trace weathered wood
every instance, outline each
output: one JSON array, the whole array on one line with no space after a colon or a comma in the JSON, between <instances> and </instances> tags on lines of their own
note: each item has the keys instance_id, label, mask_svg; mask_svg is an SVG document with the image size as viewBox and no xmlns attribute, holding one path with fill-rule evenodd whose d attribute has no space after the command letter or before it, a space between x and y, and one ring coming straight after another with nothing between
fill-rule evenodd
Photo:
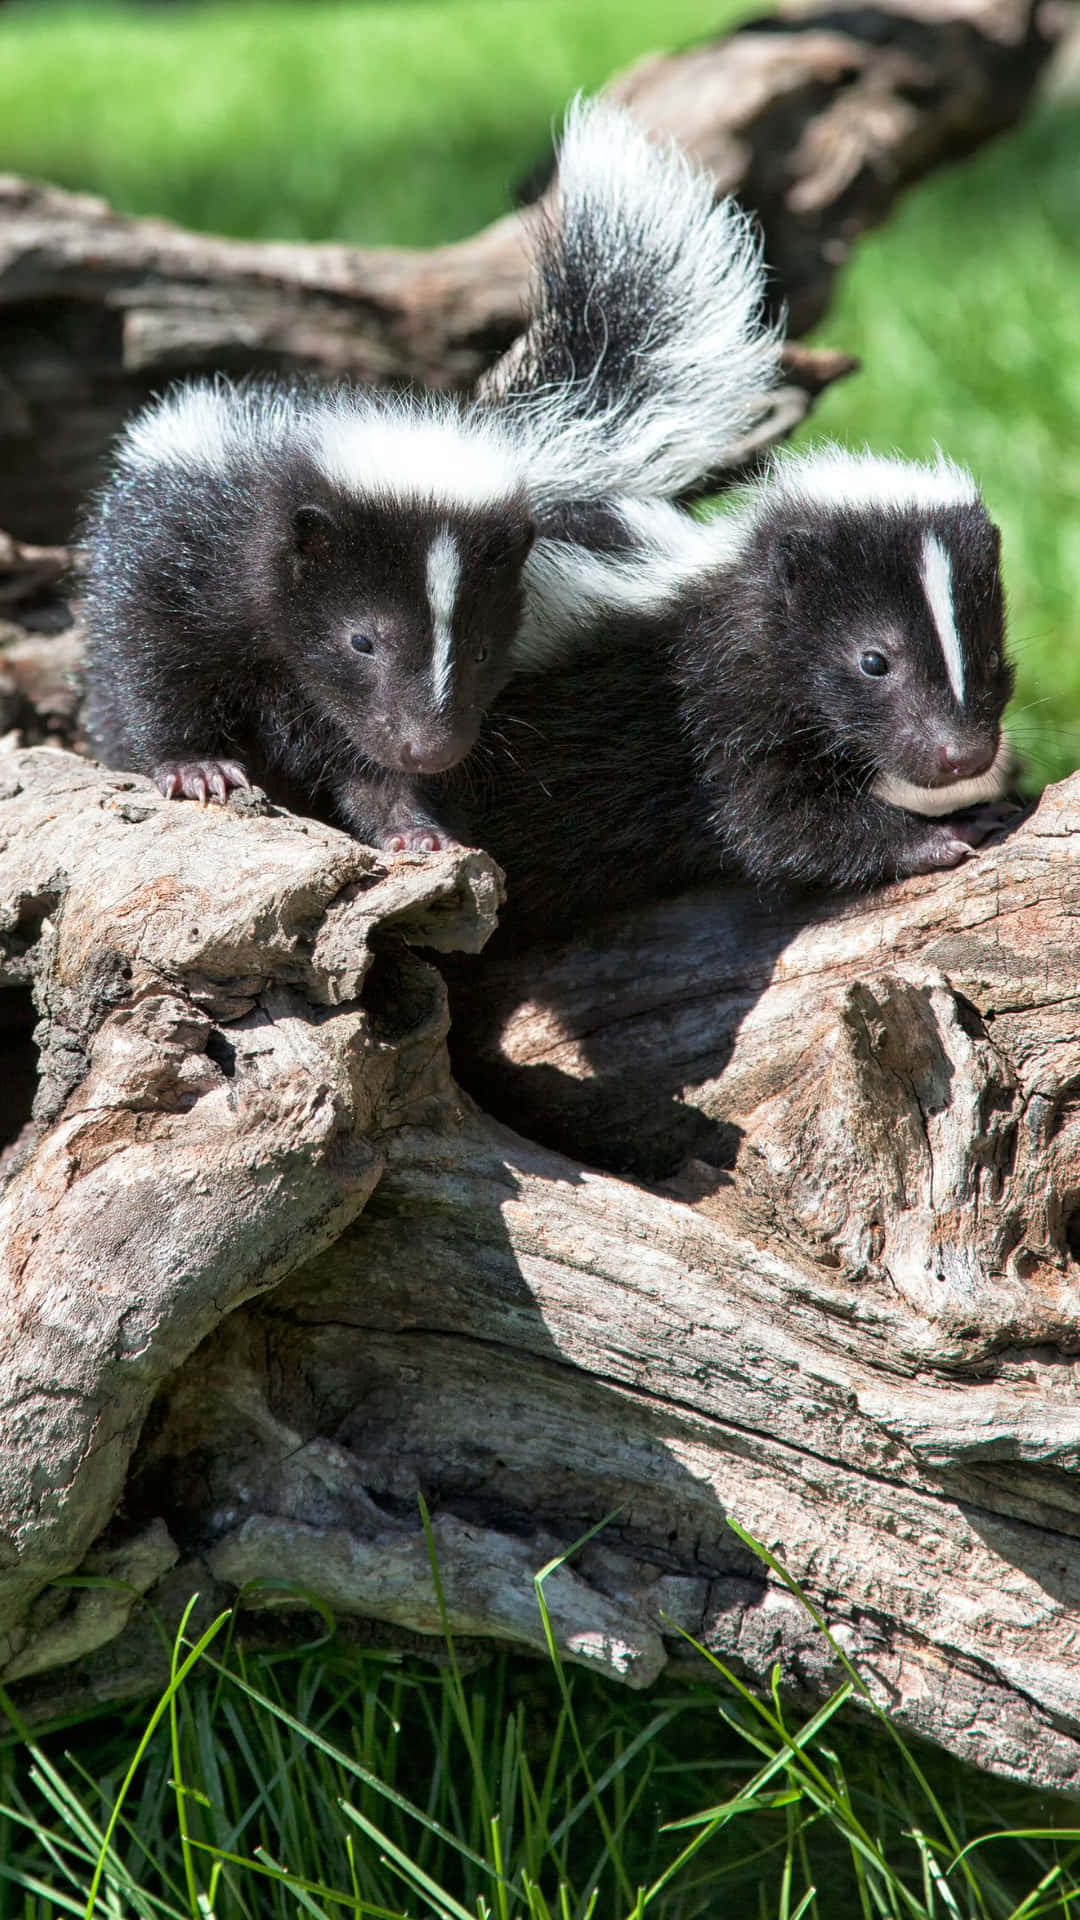
<instances>
[{"instance_id":1,"label":"weathered wood","mask_svg":"<svg viewBox=\"0 0 1080 1920\"><path fill-rule=\"evenodd\" d=\"M658 1140L676 1069L650 1109L619 1089L627 1058L682 1060L683 1100L728 1143L726 1170L697 1161L669 1189L635 1187L509 1133L458 1096L448 1073L443 985L414 945L475 945L491 918L495 881L480 854L387 861L327 829L234 800L225 813L163 803L148 785L39 749L0 762L2 978L39 996L42 1091L0 1203L5 1265L0 1470L6 1672L28 1712L147 1683L153 1646L129 1586L108 1605L48 1585L78 1564L110 1569L163 1605L192 1590L276 1609L318 1596L340 1616L439 1634L416 1496L428 1498L452 1624L462 1634L539 1646L531 1575L605 1514L609 1527L552 1579L548 1597L565 1652L642 1685L685 1650L680 1625L757 1678L777 1659L786 1689L808 1700L837 1681L833 1656L801 1608L728 1532L731 1514L781 1556L899 1723L989 1767L1050 1786L1080 1786L1080 1415L1077 1411L1080 995L1073 927L1080 779L1048 793L1033 818L954 875L911 882L871 901L768 916L720 897L684 903L533 971L526 1010L505 1028L518 1053L576 1085L609 1071L614 1135L631 1123ZM596 1130L601 1102L577 1110L568 1095L559 1124Z\"/></svg>"},{"instance_id":2,"label":"weathered wood","mask_svg":"<svg viewBox=\"0 0 1080 1920\"><path fill-rule=\"evenodd\" d=\"M884 1336L897 1363L986 1371L1005 1348L1076 1339L1080 1188L1068 1170L1080 1145L1078 986L1073 957L1080 777L1048 791L1030 817L960 869L857 899L765 902L739 889L690 896L598 929L590 943L455 970L454 1037L459 1076L497 1116L590 1160L672 1185L714 1217L770 1240L779 1229L818 1266L828 1289L839 1275L860 1340Z\"/></svg>"},{"instance_id":3,"label":"weathered wood","mask_svg":"<svg viewBox=\"0 0 1080 1920\"><path fill-rule=\"evenodd\" d=\"M408 380L442 388L469 386L510 344L521 327L526 287L525 215L508 216L469 240L429 251L245 243L186 233L159 221L122 218L98 200L7 176L0 185L0 523L28 540L68 539L89 488L100 478L105 448L129 411L170 379L195 372L278 368L375 381ZM760 216L777 299L787 301L793 334L804 332L825 310L835 274L863 229L882 219L905 186L1012 125L1024 109L1068 11L1053 0L890 0L885 7L791 9L698 47L641 61L612 88L656 129L673 132ZM841 369L804 352L791 358L770 438L802 418L821 384Z\"/></svg>"},{"instance_id":4,"label":"weathered wood","mask_svg":"<svg viewBox=\"0 0 1080 1920\"><path fill-rule=\"evenodd\" d=\"M80 742L82 627L73 610L72 598L78 582L80 555L68 547L44 547L23 543L0 531L0 738L17 732L23 744L51 743L72 746Z\"/></svg>"},{"instance_id":5,"label":"weathered wood","mask_svg":"<svg viewBox=\"0 0 1080 1920\"><path fill-rule=\"evenodd\" d=\"M230 1308L333 1238L363 1205L381 1170L375 1134L400 1120L402 1100L419 1116L454 1098L442 1061L442 997L428 986L428 969L396 981L399 999L378 1032L360 1004L379 929L431 943L476 944L490 925L498 894L490 863L480 854L388 866L372 851L312 822L262 816L258 799L237 812L160 804L143 781L104 774L72 756L44 749L3 761L3 984L35 984L40 1060L37 1095L11 1150L0 1210L5 1307L0 1333L0 1626L11 1659L28 1596L102 1530L118 1502L134 1437L156 1386Z\"/></svg>"}]
</instances>

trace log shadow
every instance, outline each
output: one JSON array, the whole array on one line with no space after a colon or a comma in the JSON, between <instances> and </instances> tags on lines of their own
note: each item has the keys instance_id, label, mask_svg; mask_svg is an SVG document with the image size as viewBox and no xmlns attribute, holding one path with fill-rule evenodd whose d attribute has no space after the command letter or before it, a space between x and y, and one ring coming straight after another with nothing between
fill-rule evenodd
<instances>
[{"instance_id":1,"label":"log shadow","mask_svg":"<svg viewBox=\"0 0 1080 1920\"><path fill-rule=\"evenodd\" d=\"M700 1164L703 1180L724 1184L736 1165L742 1133L736 1119L722 1113L720 1094L705 1113L687 1094L723 1079L744 1021L771 983L778 957L803 926L838 909L810 895L770 897L734 884L600 922L571 945L516 950L497 934L479 959L454 956L442 963L452 997L451 1060L456 1080L494 1117L550 1148L627 1178L659 1183L692 1160Z\"/></svg>"},{"instance_id":2,"label":"log shadow","mask_svg":"<svg viewBox=\"0 0 1080 1920\"><path fill-rule=\"evenodd\" d=\"M25 1130L30 1127L38 1077L38 1050L34 1037L38 1017L29 986L8 986L0 987L0 1075L2 1079L0 1098L0 1181L4 1177L10 1160Z\"/></svg>"},{"instance_id":3,"label":"log shadow","mask_svg":"<svg viewBox=\"0 0 1080 1920\"><path fill-rule=\"evenodd\" d=\"M396 1152L363 1215L328 1252L267 1296L231 1314L158 1396L146 1425L120 1518L129 1529L163 1519L186 1557L234 1583L277 1583L260 1604L282 1604L281 1587L315 1595L337 1618L367 1620L376 1642L437 1655L441 1630L417 1507L421 1494L432 1517L439 1570L456 1636L505 1639L543 1651L531 1576L602 1522L601 1532L572 1556L559 1638L574 1659L573 1630L592 1635L591 1664L634 1685L652 1682L670 1649L692 1657L678 1630L709 1637L730 1609L749 1614L766 1599L763 1572L729 1528L715 1482L692 1457L694 1420L649 1395L647 1377L621 1387L598 1377L590 1333L576 1338L573 1320L585 1311L613 1324L612 1300L575 1269L582 1296L567 1313L535 1279L575 1257L550 1221L538 1217L536 1250L512 1243L507 1221L538 1207L537 1184L560 1175L573 1188L580 1170L540 1155L471 1120L448 1157L446 1139L417 1130ZM643 1298L641 1305L664 1334L659 1303Z\"/></svg>"}]
</instances>

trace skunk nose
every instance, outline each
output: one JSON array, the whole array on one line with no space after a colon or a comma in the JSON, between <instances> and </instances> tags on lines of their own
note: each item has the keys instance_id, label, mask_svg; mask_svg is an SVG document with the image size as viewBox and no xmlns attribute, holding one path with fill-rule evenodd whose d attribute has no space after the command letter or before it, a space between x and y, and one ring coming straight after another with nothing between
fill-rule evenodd
<instances>
[{"instance_id":1,"label":"skunk nose","mask_svg":"<svg viewBox=\"0 0 1080 1920\"><path fill-rule=\"evenodd\" d=\"M938 762L941 772L947 780L957 780L977 776L988 770L994 761L995 748L989 747L984 743L972 748L965 748L954 741L940 746L938 753Z\"/></svg>"},{"instance_id":2,"label":"skunk nose","mask_svg":"<svg viewBox=\"0 0 1080 1920\"><path fill-rule=\"evenodd\" d=\"M408 741L401 746L399 756L400 765L405 771L432 774L444 771L455 765L468 749L465 745L457 741L451 741L438 745Z\"/></svg>"}]
</instances>

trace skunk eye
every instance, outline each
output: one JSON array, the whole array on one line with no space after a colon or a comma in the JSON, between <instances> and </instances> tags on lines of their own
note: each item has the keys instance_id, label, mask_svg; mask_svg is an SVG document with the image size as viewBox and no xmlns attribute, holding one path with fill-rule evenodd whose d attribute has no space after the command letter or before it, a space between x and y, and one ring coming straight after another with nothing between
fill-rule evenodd
<instances>
[{"instance_id":1,"label":"skunk eye","mask_svg":"<svg viewBox=\"0 0 1080 1920\"><path fill-rule=\"evenodd\" d=\"M350 636L350 645L354 651L362 655L372 655L375 650L373 640L365 633L355 633Z\"/></svg>"},{"instance_id":2,"label":"skunk eye","mask_svg":"<svg viewBox=\"0 0 1080 1920\"><path fill-rule=\"evenodd\" d=\"M989 654L987 663L989 672L996 672L1000 665L1000 653L995 649Z\"/></svg>"},{"instance_id":3,"label":"skunk eye","mask_svg":"<svg viewBox=\"0 0 1080 1920\"><path fill-rule=\"evenodd\" d=\"M889 662L884 654L876 650L868 650L861 654L859 663L861 672L868 677L881 677L889 672Z\"/></svg>"},{"instance_id":4,"label":"skunk eye","mask_svg":"<svg viewBox=\"0 0 1080 1920\"><path fill-rule=\"evenodd\" d=\"M474 660L479 663L485 661L488 656L488 648L484 646L477 649L474 655Z\"/></svg>"}]
</instances>

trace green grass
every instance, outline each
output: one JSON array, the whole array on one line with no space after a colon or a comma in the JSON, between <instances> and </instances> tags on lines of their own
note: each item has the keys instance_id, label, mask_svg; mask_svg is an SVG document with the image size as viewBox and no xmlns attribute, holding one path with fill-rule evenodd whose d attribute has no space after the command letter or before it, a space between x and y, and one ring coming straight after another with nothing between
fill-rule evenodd
<instances>
[{"instance_id":1,"label":"green grass","mask_svg":"<svg viewBox=\"0 0 1080 1920\"><path fill-rule=\"evenodd\" d=\"M0 166L102 193L127 212L163 213L185 224L240 235L423 245L465 234L506 210L510 188L537 160L568 97L579 87L593 87L642 53L699 36L739 10L729 0L345 0L236 0L230 5L126 8L115 5L4 7L0 16Z\"/></svg>"},{"instance_id":2,"label":"green grass","mask_svg":"<svg viewBox=\"0 0 1080 1920\"><path fill-rule=\"evenodd\" d=\"M721 1911L748 1920L1026 1920L1070 1913L1080 1894L1078 1808L972 1776L936 1755L916 1755L850 1715L848 1682L810 1718L788 1714L775 1696L756 1701L729 1677L724 1690L689 1683L656 1687L644 1700L590 1676L507 1656L464 1678L452 1656L446 1672L333 1644L257 1662L230 1651L225 1619L194 1658L178 1643L173 1681L156 1705L0 1747L0 1915L5 1920L50 1920L63 1914L154 1920L282 1920L300 1914L398 1920L636 1920L709 1920Z\"/></svg>"}]
</instances>

